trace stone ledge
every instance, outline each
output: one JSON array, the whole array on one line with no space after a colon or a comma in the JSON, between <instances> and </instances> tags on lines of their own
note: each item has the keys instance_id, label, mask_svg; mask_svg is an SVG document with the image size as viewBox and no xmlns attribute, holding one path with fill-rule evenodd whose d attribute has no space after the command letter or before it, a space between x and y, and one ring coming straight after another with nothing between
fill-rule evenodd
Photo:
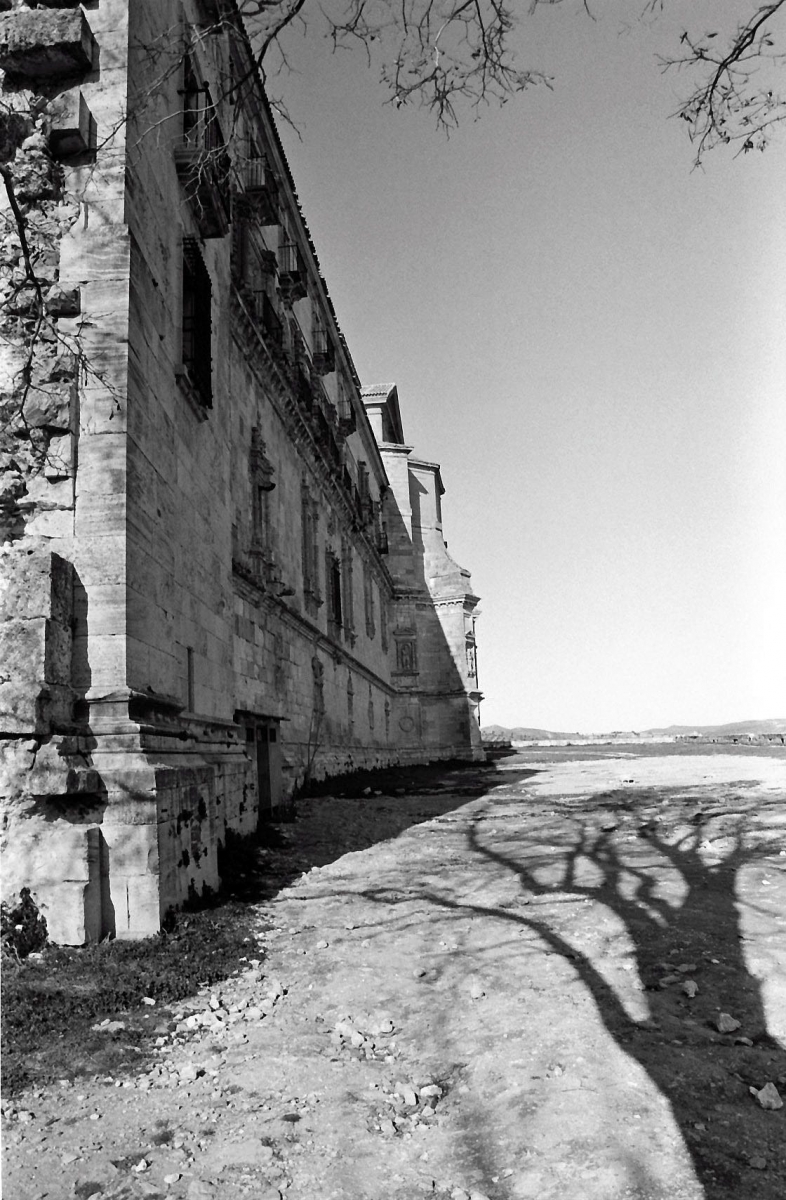
<instances>
[{"instance_id":1,"label":"stone ledge","mask_svg":"<svg viewBox=\"0 0 786 1200\"><path fill-rule=\"evenodd\" d=\"M97 147L97 128L96 123L81 91L67 91L59 100L58 110L51 122L48 141L50 152L57 161L63 161L86 154L94 155Z\"/></svg>"}]
</instances>

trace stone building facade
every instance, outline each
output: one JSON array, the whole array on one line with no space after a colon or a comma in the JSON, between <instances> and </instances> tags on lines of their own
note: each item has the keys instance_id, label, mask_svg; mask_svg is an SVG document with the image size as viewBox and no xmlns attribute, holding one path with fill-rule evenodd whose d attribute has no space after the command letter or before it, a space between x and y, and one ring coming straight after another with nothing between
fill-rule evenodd
<instances>
[{"instance_id":1,"label":"stone building facade","mask_svg":"<svg viewBox=\"0 0 786 1200\"><path fill-rule=\"evenodd\" d=\"M394 385L362 389L333 309L242 25L231 0L104 0L90 3L0 4L1 146L5 187L2 262L5 309L0 500L0 782L4 808L4 898L28 885L59 942L152 934L166 912L220 881L221 853L231 835L249 835L310 778L407 761L482 757L470 576L450 559L442 535L440 472L406 444Z\"/></svg>"}]
</instances>

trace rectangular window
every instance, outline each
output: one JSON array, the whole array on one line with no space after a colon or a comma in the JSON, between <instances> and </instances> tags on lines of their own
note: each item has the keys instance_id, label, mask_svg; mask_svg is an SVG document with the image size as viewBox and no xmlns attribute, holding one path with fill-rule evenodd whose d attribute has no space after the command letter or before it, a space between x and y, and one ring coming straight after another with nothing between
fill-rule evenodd
<instances>
[{"instance_id":1,"label":"rectangular window","mask_svg":"<svg viewBox=\"0 0 786 1200\"><path fill-rule=\"evenodd\" d=\"M255 426L251 431L251 444L249 460L249 469L251 489L251 539L250 550L255 562L256 574L267 578L273 574L273 534L270 510L270 494L275 487L273 466L266 454L266 445L260 434L259 428Z\"/></svg>"},{"instance_id":2,"label":"rectangular window","mask_svg":"<svg viewBox=\"0 0 786 1200\"><path fill-rule=\"evenodd\" d=\"M344 379L339 375L337 381L337 390L338 398L337 403L340 431L345 437L356 429L355 415L347 385Z\"/></svg>"},{"instance_id":3,"label":"rectangular window","mask_svg":"<svg viewBox=\"0 0 786 1200\"><path fill-rule=\"evenodd\" d=\"M201 152L209 153L223 150L224 142L218 119L217 108L212 99L209 86L200 80L193 58L190 54L185 54L183 66L183 137L186 144Z\"/></svg>"},{"instance_id":4,"label":"rectangular window","mask_svg":"<svg viewBox=\"0 0 786 1200\"><path fill-rule=\"evenodd\" d=\"M253 485L252 502L252 550L264 557L270 550L269 490L256 483Z\"/></svg>"},{"instance_id":5,"label":"rectangular window","mask_svg":"<svg viewBox=\"0 0 786 1200\"><path fill-rule=\"evenodd\" d=\"M370 477L366 463L361 461L358 465L358 489L360 501L360 512L363 523L367 526L373 523L375 518L375 508L370 489Z\"/></svg>"},{"instance_id":6,"label":"rectangular window","mask_svg":"<svg viewBox=\"0 0 786 1200\"><path fill-rule=\"evenodd\" d=\"M187 667L186 694L187 711L191 712L195 712L195 682L194 659L194 649L187 646L186 651Z\"/></svg>"},{"instance_id":7,"label":"rectangular window","mask_svg":"<svg viewBox=\"0 0 786 1200\"><path fill-rule=\"evenodd\" d=\"M341 563L332 551L327 550L325 555L326 567L326 588L328 607L328 631L337 637L342 625L342 601L341 578Z\"/></svg>"},{"instance_id":8,"label":"rectangular window","mask_svg":"<svg viewBox=\"0 0 786 1200\"><path fill-rule=\"evenodd\" d=\"M366 632L368 637L373 639L376 631L375 626L374 601L373 578L371 573L367 564L364 564L364 599Z\"/></svg>"},{"instance_id":9,"label":"rectangular window","mask_svg":"<svg viewBox=\"0 0 786 1200\"><path fill-rule=\"evenodd\" d=\"M302 571L303 575L303 590L306 609L313 617L322 602L319 592L318 561L318 505L311 497L304 482L301 492Z\"/></svg>"},{"instance_id":10,"label":"rectangular window","mask_svg":"<svg viewBox=\"0 0 786 1200\"><path fill-rule=\"evenodd\" d=\"M385 595L380 588L379 597L380 619L380 627L382 651L386 653L388 649L388 625L387 602Z\"/></svg>"},{"instance_id":11,"label":"rectangular window","mask_svg":"<svg viewBox=\"0 0 786 1200\"><path fill-rule=\"evenodd\" d=\"M312 321L312 361L317 372L322 375L332 372L335 368L335 358L332 341L321 314L315 305L313 312Z\"/></svg>"},{"instance_id":12,"label":"rectangular window","mask_svg":"<svg viewBox=\"0 0 786 1200\"><path fill-rule=\"evenodd\" d=\"M350 539L344 538L342 545L341 576L343 605L343 624L344 636L351 645L355 643L354 614L353 551Z\"/></svg>"},{"instance_id":13,"label":"rectangular window","mask_svg":"<svg viewBox=\"0 0 786 1200\"><path fill-rule=\"evenodd\" d=\"M201 141L203 113L206 99L204 86L198 78L193 60L190 54L186 54L183 61L183 133L185 142L191 144Z\"/></svg>"},{"instance_id":14,"label":"rectangular window","mask_svg":"<svg viewBox=\"0 0 786 1200\"><path fill-rule=\"evenodd\" d=\"M182 361L190 387L196 399L206 408L212 407L212 293L210 276L204 264L195 239L186 238L183 247L182 282Z\"/></svg>"}]
</instances>

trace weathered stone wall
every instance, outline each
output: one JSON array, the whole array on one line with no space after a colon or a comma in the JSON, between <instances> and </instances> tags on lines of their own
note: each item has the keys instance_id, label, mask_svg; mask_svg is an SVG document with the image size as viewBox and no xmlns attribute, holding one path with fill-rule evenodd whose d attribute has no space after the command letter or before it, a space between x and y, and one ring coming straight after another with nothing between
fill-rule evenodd
<instances>
[{"instance_id":1,"label":"weathered stone wall","mask_svg":"<svg viewBox=\"0 0 786 1200\"><path fill-rule=\"evenodd\" d=\"M0 16L0 157L3 161L2 242L0 249L0 284L4 301L2 336L10 351L4 355L0 394L0 539L5 542L0 569L3 602L0 614L0 768L3 780L3 898L29 883L56 940L84 941L108 931L105 920L106 860L102 826L108 802L107 785L91 759L96 742L89 724L87 694L103 673L115 685L124 656L122 626L114 613L104 646L97 629L107 582L124 575L124 450L114 453L121 474L100 485L108 444L122 442L128 278L122 219L124 182L125 2L108 0L88 16L75 4L62 11L20 5ZM94 160L98 126L104 141L100 177Z\"/></svg>"}]
</instances>

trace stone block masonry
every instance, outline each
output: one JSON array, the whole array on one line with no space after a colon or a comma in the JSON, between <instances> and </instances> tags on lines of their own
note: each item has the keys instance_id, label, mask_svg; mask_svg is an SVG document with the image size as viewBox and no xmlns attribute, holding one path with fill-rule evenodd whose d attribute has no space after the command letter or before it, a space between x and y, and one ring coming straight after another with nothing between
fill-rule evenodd
<instances>
[{"instance_id":1,"label":"stone block masonry","mask_svg":"<svg viewBox=\"0 0 786 1200\"><path fill-rule=\"evenodd\" d=\"M71 11L52 11L45 9L27 11L20 9L0 16L0 68L11 78L46 81L87 71L91 68L96 44L86 16L80 6Z\"/></svg>"},{"instance_id":2,"label":"stone block masonry","mask_svg":"<svg viewBox=\"0 0 786 1200\"><path fill-rule=\"evenodd\" d=\"M311 779L402 762L481 757L474 664L474 605L468 574L448 558L441 532L441 482L437 466L415 459L405 441L395 386L362 389L320 270L250 49L239 27L214 37L200 0L158 0L153 6L105 0L95 7L20 5L0 16L5 212L13 230L0 251L0 287L6 300L3 334L11 349L0 383L0 596L0 777L4 785L3 899L28 886L58 942L152 935L168 911L219 883L223 849L233 837L252 836ZM246 81L230 98L224 80Z\"/></svg>"}]
</instances>

